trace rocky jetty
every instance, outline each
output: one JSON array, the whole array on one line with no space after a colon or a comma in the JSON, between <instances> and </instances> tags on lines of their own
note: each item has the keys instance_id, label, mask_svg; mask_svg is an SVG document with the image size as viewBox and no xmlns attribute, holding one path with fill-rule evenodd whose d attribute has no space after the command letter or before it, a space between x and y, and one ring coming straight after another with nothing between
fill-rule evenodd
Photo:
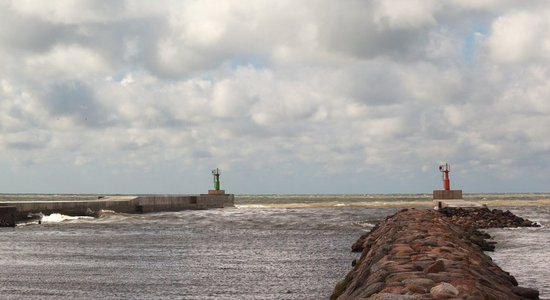
<instances>
[{"instance_id":1,"label":"rocky jetty","mask_svg":"<svg viewBox=\"0 0 550 300\"><path fill-rule=\"evenodd\" d=\"M514 277L500 268L482 250L489 250L494 246L485 240L488 236L476 230L480 228L519 226L537 226L538 224L517 217L510 213L496 210L491 211L486 208L466 209L451 208L440 211L424 209L405 209L392 216L388 217L369 232L361 237L353 246L354 251L362 251L360 259L356 262L353 270L336 286L331 299L538 299L538 291L528 288L519 287Z\"/></svg>"}]
</instances>

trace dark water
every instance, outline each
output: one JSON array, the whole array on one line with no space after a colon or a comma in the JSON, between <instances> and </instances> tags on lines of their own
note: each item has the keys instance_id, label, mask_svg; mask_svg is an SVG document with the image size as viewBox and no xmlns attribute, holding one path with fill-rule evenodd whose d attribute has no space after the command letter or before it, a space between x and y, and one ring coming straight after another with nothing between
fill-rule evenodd
<instances>
[{"instance_id":1,"label":"dark water","mask_svg":"<svg viewBox=\"0 0 550 300\"><path fill-rule=\"evenodd\" d=\"M135 216L129 215L113 215L98 219L80 219L50 224L21 226L14 229L4 228L0 231L0 295L2 299L18 298L23 299L91 298L118 299L122 298L145 299L159 298L172 299L323 299L329 296L334 286L347 272L354 257L349 250L355 239L370 226L364 223L368 216L383 215L390 212L384 210L341 208L308 208L296 209L274 208L236 208L204 211L189 211Z\"/></svg>"},{"instance_id":2,"label":"dark water","mask_svg":"<svg viewBox=\"0 0 550 300\"><path fill-rule=\"evenodd\" d=\"M236 208L139 215L108 214L101 218L70 218L53 215L45 219L42 225L31 224L10 228L0 228L0 299L250 299L327 299L336 283L351 269L351 261L358 256L349 252L352 243L379 220L412 203L424 208L430 203L423 203L425 196L404 196L400 199L364 196L345 201L346 195L303 196L273 196L265 198L241 197ZM550 252L540 245L549 245L550 235L546 226L542 229L507 229L494 232L499 243L493 256L499 265L516 276L521 285L539 288L545 298L550 292L550 272L547 267ZM534 205L525 207L515 205L514 212L534 220L549 222L549 206ZM530 272L521 271L527 263ZM505 207L510 203L497 202Z\"/></svg>"}]
</instances>

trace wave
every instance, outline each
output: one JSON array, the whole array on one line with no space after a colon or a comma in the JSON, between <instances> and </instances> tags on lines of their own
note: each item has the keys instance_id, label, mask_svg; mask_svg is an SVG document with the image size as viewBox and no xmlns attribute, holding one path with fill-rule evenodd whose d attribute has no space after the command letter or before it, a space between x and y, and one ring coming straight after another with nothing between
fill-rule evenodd
<instances>
[{"instance_id":1,"label":"wave","mask_svg":"<svg viewBox=\"0 0 550 300\"><path fill-rule=\"evenodd\" d=\"M96 218L89 216L71 216L65 215L58 213L53 213L49 215L45 215L41 214L33 214L29 221L23 222L18 222L16 226L24 226L41 224L48 223L59 223L69 221L89 220L93 220Z\"/></svg>"},{"instance_id":2,"label":"wave","mask_svg":"<svg viewBox=\"0 0 550 300\"><path fill-rule=\"evenodd\" d=\"M428 201L391 201L387 202L375 201L357 201L353 202L337 201L309 202L299 202L277 203L247 204L240 204L234 205L238 208L306 208L329 207L429 207L433 205L432 200Z\"/></svg>"},{"instance_id":3,"label":"wave","mask_svg":"<svg viewBox=\"0 0 550 300\"><path fill-rule=\"evenodd\" d=\"M260 201L256 203L238 203L234 206L238 208L305 208L328 207L371 207L375 208L380 207L433 207L432 198L428 199L423 199L408 201L391 200L385 201L358 201L354 200L348 201L343 200L337 201L321 201L299 202L294 202L290 201L282 203L273 203L269 202L261 203ZM550 207L550 199L523 200L513 199L490 199L474 200L466 198L464 200L482 204L486 204L490 207L506 207L529 206L539 206Z\"/></svg>"},{"instance_id":4,"label":"wave","mask_svg":"<svg viewBox=\"0 0 550 300\"><path fill-rule=\"evenodd\" d=\"M71 216L65 215L58 213L51 213L53 214L43 216L40 220L43 223L57 223L67 221L81 220L83 219L87 220L94 219L94 217L88 216Z\"/></svg>"},{"instance_id":5,"label":"wave","mask_svg":"<svg viewBox=\"0 0 550 300\"><path fill-rule=\"evenodd\" d=\"M265 204L235 204L235 208L268 208L272 206Z\"/></svg>"},{"instance_id":6,"label":"wave","mask_svg":"<svg viewBox=\"0 0 550 300\"><path fill-rule=\"evenodd\" d=\"M351 223L354 225L363 228L370 229L376 226L375 225L375 224L370 222L366 222L356 221Z\"/></svg>"},{"instance_id":7,"label":"wave","mask_svg":"<svg viewBox=\"0 0 550 300\"><path fill-rule=\"evenodd\" d=\"M512 199L514 200L508 199L484 199L480 200L471 201L474 202L483 203L488 205L491 206L550 206L550 199L539 199L531 200L523 199L525 200ZM470 201L469 199L465 199L465 200Z\"/></svg>"}]
</instances>

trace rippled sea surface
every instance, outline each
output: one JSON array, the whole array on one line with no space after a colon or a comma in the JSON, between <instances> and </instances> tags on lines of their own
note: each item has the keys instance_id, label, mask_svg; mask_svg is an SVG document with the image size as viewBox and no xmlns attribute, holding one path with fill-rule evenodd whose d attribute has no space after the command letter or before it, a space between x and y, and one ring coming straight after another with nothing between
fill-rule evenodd
<instances>
[{"instance_id":1,"label":"rippled sea surface","mask_svg":"<svg viewBox=\"0 0 550 300\"><path fill-rule=\"evenodd\" d=\"M515 276L521 286L527 286L533 288L538 289L541 294L541 299L550 299L550 206L526 207L515 206L511 207L500 207L503 209L507 209L519 216L541 223L544 226L540 228L514 228L492 229L486 231L492 235L497 243L495 252L487 252L500 267Z\"/></svg>"},{"instance_id":2,"label":"rippled sea surface","mask_svg":"<svg viewBox=\"0 0 550 300\"><path fill-rule=\"evenodd\" d=\"M351 269L351 261L358 256L349 252L352 243L379 220L405 207L430 207L429 195L252 195L238 197L236 208L133 215L111 213L99 218L71 218L59 215L47 216L42 224L23 224L15 228L0 228L0 299L6 299L248 299L327 299L336 283ZM550 233L547 226L539 229L507 229L491 230L498 242L497 251L490 254L502 268L516 276L521 285L540 289L543 298L550 295L549 251L544 246L550 244ZM546 224L550 221L550 206L545 195L510 198L478 195L476 199L485 200L493 207L509 209L521 216ZM2 194L0 200L31 200L37 195L19 195L18 199ZM42 200L90 196L66 196L38 195Z\"/></svg>"}]
</instances>

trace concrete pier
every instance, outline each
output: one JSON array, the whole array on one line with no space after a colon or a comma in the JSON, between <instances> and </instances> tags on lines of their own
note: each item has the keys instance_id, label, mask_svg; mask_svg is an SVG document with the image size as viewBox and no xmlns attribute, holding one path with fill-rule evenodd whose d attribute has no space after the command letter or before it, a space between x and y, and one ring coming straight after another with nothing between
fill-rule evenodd
<instances>
[{"instance_id":1,"label":"concrete pier","mask_svg":"<svg viewBox=\"0 0 550 300\"><path fill-rule=\"evenodd\" d=\"M145 213L167 211L194 210L199 209L221 208L234 206L234 194L220 194L216 195L202 194L200 195L154 195L132 196L102 196L95 200L75 201L46 201L0 202L0 224L6 223L11 224L12 217L15 222L28 219L30 215L58 213L71 216L88 215L95 213L101 210L111 210L121 213Z\"/></svg>"},{"instance_id":2,"label":"concrete pier","mask_svg":"<svg viewBox=\"0 0 550 300\"><path fill-rule=\"evenodd\" d=\"M433 201L435 209L439 209L447 207L454 208L477 208L482 207L485 205L476 202L468 201L463 200L462 190L433 190Z\"/></svg>"}]
</instances>

